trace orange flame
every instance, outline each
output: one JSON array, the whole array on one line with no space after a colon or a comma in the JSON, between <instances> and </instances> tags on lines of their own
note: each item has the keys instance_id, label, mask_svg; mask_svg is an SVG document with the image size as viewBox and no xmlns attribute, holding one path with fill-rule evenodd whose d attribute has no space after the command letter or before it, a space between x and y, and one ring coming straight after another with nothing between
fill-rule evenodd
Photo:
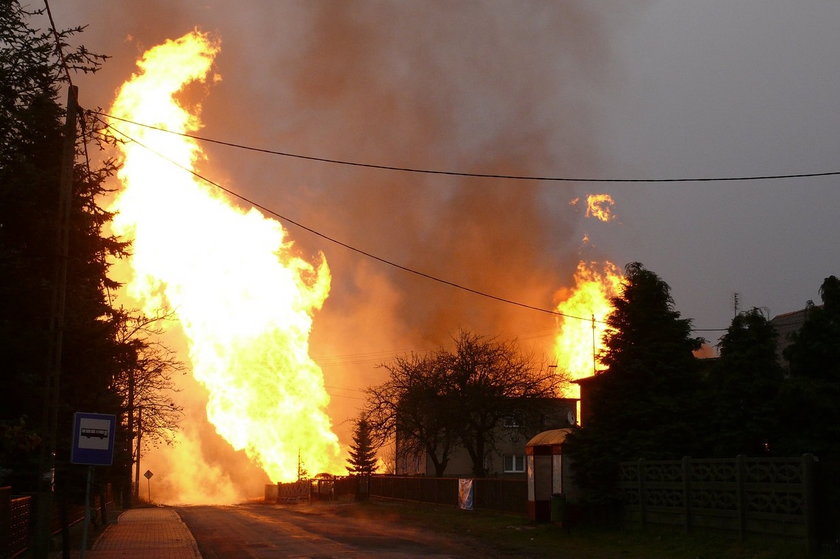
<instances>
[{"instance_id":1,"label":"orange flame","mask_svg":"<svg viewBox=\"0 0 840 559\"><path fill-rule=\"evenodd\" d=\"M586 217L594 217L599 220L605 222L611 221L616 217L612 212L612 207L615 203L612 197L607 194L592 194L587 196L587 202Z\"/></svg>"},{"instance_id":2,"label":"orange flame","mask_svg":"<svg viewBox=\"0 0 840 559\"><path fill-rule=\"evenodd\" d=\"M320 367L309 357L309 336L314 312L320 309L329 293L331 277L323 255L315 266L293 254L293 245L282 225L254 209L243 211L180 167L191 169L205 157L195 140L113 120L112 125L132 139L121 145L123 164L118 176L124 187L114 203L114 232L133 240L132 277L126 289L148 310L164 306L174 309L187 340L193 376L208 390L207 416L221 436L236 450L241 450L275 482L296 479L300 455L311 472L344 472L338 440L325 409L329 401ZM139 72L122 86L110 112L115 116L185 134L201 127L196 108L193 115L173 98L189 83L205 81L220 45L201 32L193 32L150 49L138 63Z\"/></svg>"},{"instance_id":3,"label":"orange flame","mask_svg":"<svg viewBox=\"0 0 840 559\"><path fill-rule=\"evenodd\" d=\"M605 321L612 310L611 298L618 295L621 290L622 276L617 266L607 261L599 268L597 263L580 261L574 276L575 288L562 288L555 296L560 301L555 310L570 316L559 319L559 331L555 339L554 350L558 368L567 372L573 380L593 375L597 366L597 356L603 348L602 339L607 327ZM579 386L572 385L567 392L566 397L579 397Z\"/></svg>"}]
</instances>

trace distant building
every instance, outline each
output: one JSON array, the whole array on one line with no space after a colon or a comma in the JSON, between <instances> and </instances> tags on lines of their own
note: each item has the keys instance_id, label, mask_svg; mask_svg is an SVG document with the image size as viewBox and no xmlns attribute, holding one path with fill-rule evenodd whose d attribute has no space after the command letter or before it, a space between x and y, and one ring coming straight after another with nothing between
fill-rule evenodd
<instances>
[{"instance_id":1,"label":"distant building","mask_svg":"<svg viewBox=\"0 0 840 559\"><path fill-rule=\"evenodd\" d=\"M577 398L530 398L520 400L524 405L514 413L505 417L495 431L485 456L485 466L489 476L525 478L525 447L527 442L537 434L547 430L564 428L575 425L577 421L576 412ZM436 475L432 460L424 453L412 454L402 451L399 434L396 441L397 446L396 475ZM472 475L473 463L466 449L457 444L452 450L444 475L456 477Z\"/></svg>"},{"instance_id":2,"label":"distant building","mask_svg":"<svg viewBox=\"0 0 840 559\"><path fill-rule=\"evenodd\" d=\"M786 348L790 346L792 342L792 335L800 330L805 321L807 320L809 312L812 308L818 308L822 306L815 306L775 316L770 322L778 334L777 343L777 361L787 369L789 365L783 355Z\"/></svg>"}]
</instances>

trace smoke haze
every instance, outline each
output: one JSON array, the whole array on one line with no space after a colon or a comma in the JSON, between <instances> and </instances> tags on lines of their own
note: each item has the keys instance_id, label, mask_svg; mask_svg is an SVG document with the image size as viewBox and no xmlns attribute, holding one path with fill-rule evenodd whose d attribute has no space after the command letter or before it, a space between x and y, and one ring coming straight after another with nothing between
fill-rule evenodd
<instances>
[{"instance_id":1,"label":"smoke haze","mask_svg":"<svg viewBox=\"0 0 840 559\"><path fill-rule=\"evenodd\" d=\"M197 27L222 41L214 69L222 81L186 91L185 100L203 105L204 135L300 154L394 166L487 173L580 176L677 176L825 170L836 166L838 114L826 100L840 96L840 45L829 23L839 16L835 7L806 10L774 0L772 11L756 0L738 6L716 1L705 3L589 2L243 2L94 2L74 0L53 8L59 25L90 24L81 39L89 49L113 55L102 73L79 79L81 104L106 107L145 49ZM609 223L584 222L581 205L569 206L571 199L594 190L571 183L522 182L392 172L267 156L205 144L208 160L199 171L253 200L322 233L386 259L468 287L548 309L558 288L569 285L578 260L640 261L672 285L679 310L699 327L727 327L732 292L740 291L745 306L771 306L773 313L800 309L840 258L833 209L840 201L830 179L806 184L690 185L683 187L593 185L595 191L613 190L619 220ZM311 260L323 251L333 274L331 295L315 319L311 346L332 398L329 410L342 443L349 441L350 422L363 404L360 389L383 379L377 365L397 353L437 348L459 328L519 340L539 352L550 352L556 327L553 316L496 302L391 268L284 223L301 254Z\"/></svg>"}]
</instances>

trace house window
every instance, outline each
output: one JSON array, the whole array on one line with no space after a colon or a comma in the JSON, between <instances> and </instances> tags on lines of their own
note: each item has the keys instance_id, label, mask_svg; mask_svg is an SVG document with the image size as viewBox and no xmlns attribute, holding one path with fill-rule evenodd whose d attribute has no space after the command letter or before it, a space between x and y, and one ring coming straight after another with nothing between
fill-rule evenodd
<instances>
[{"instance_id":1,"label":"house window","mask_svg":"<svg viewBox=\"0 0 840 559\"><path fill-rule=\"evenodd\" d=\"M503 455L504 465L504 473L521 473L525 472L525 455Z\"/></svg>"},{"instance_id":2,"label":"house window","mask_svg":"<svg viewBox=\"0 0 840 559\"><path fill-rule=\"evenodd\" d=\"M504 416L502 422L504 428L512 429L513 428L520 428L520 423L517 417L511 416Z\"/></svg>"}]
</instances>

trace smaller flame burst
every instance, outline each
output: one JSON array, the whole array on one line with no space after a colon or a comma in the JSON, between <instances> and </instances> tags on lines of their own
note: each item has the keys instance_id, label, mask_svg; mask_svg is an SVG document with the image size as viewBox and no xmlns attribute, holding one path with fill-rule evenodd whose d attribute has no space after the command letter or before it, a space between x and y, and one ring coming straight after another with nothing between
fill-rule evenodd
<instances>
[{"instance_id":1,"label":"smaller flame burst","mask_svg":"<svg viewBox=\"0 0 840 559\"><path fill-rule=\"evenodd\" d=\"M580 261L574 275L575 284L574 288L563 288L557 292L556 298L559 302L556 307L557 311L570 316L559 318L559 331L555 339L554 352L558 368L568 373L573 380L591 376L597 367L597 356L603 348L603 337L607 329L605 321L612 310L611 299L621 293L622 276L617 266L611 262L599 263ZM567 391L566 397L579 397L579 387L573 384Z\"/></svg>"},{"instance_id":2,"label":"smaller flame burst","mask_svg":"<svg viewBox=\"0 0 840 559\"><path fill-rule=\"evenodd\" d=\"M587 196L587 202L586 217L593 217L604 222L608 222L614 220L616 216L612 211L615 202L609 194L593 194Z\"/></svg>"}]
</instances>

